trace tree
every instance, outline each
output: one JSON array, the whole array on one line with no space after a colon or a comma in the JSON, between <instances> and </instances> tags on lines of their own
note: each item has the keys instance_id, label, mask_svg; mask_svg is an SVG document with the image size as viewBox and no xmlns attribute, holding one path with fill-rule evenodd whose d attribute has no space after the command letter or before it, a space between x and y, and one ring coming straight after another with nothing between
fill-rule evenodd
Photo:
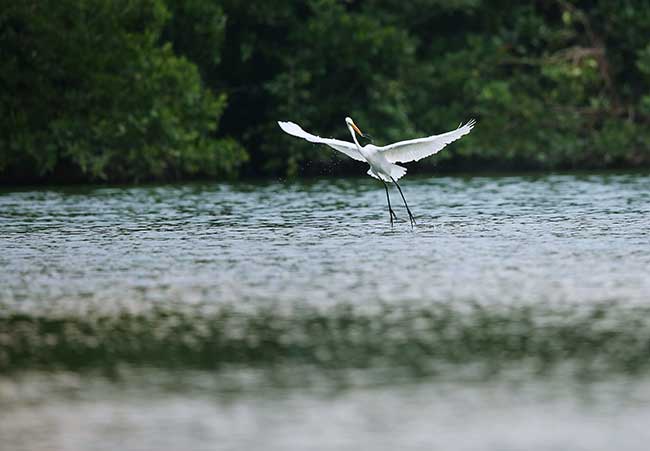
<instances>
[{"instance_id":1,"label":"tree","mask_svg":"<svg viewBox=\"0 0 650 451\"><path fill-rule=\"evenodd\" d=\"M158 0L43 0L6 3L0 14L0 43L5 61L0 70L0 83L3 87L0 97L0 174L15 179L61 173L67 178L122 180L166 179L192 175L232 175L246 158L244 150L232 139L215 139L218 120L226 105L225 95L214 95L204 88L196 66L173 52L170 44L160 44L161 32L170 15L163 2Z\"/></svg>"}]
</instances>

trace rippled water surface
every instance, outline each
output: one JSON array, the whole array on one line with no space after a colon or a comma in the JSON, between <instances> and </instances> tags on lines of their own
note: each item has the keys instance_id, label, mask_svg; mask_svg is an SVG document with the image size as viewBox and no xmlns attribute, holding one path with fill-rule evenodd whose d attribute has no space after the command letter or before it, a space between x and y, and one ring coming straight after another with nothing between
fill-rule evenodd
<instances>
[{"instance_id":1,"label":"rippled water surface","mask_svg":"<svg viewBox=\"0 0 650 451\"><path fill-rule=\"evenodd\" d=\"M402 186L419 223L413 232L405 221L390 228L383 189L371 178L313 183L224 184L132 188L91 188L10 192L0 195L0 268L0 300L14 302L178 300L196 302L288 301L312 304L463 300L510 302L627 300L644 301L650 293L650 279L646 274L650 263L650 177L636 175L440 178L406 179ZM395 191L392 199L402 220L406 217Z\"/></svg>"},{"instance_id":2,"label":"rippled water surface","mask_svg":"<svg viewBox=\"0 0 650 451\"><path fill-rule=\"evenodd\" d=\"M0 190L0 450L189 449L485 449L647 449L650 402L650 176L639 174L584 174L539 176L406 178L401 185L419 224L412 231L396 190L391 197L400 221L390 227L383 188L371 179L321 180L301 183L207 184L131 187L79 187Z\"/></svg>"}]
</instances>

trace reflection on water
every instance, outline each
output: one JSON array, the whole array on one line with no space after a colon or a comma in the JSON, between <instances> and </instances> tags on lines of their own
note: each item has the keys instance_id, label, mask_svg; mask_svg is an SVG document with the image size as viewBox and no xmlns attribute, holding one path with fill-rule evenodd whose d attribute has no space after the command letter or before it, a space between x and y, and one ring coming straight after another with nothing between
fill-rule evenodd
<instances>
[{"instance_id":1,"label":"reflection on water","mask_svg":"<svg viewBox=\"0 0 650 451\"><path fill-rule=\"evenodd\" d=\"M276 369L285 366L308 365L319 371L356 369L387 370L385 379L392 380L397 373L413 377L434 376L449 371L449 365L471 366L478 379L522 363L536 373L548 373L560 365L571 364L574 374L582 379L601 377L606 374L631 374L650 369L650 306L627 306L611 303L588 306L495 306L435 304L428 307L386 306L365 310L346 304L331 308L311 308L242 310L237 307L172 305L134 314L124 310L109 314L85 311L81 314L6 314L0 318L0 370L11 372L28 369L65 369L70 370L99 369L113 371L123 365L219 370L233 366Z\"/></svg>"},{"instance_id":2,"label":"reflection on water","mask_svg":"<svg viewBox=\"0 0 650 451\"><path fill-rule=\"evenodd\" d=\"M0 192L0 450L207 449L644 449L650 436L645 425L650 418L650 277L650 176L623 174L609 175L447 178L409 178L402 186L419 223L412 232L404 211L394 229L390 229L383 190L372 179L258 184L203 184L137 188L91 187Z\"/></svg>"}]
</instances>

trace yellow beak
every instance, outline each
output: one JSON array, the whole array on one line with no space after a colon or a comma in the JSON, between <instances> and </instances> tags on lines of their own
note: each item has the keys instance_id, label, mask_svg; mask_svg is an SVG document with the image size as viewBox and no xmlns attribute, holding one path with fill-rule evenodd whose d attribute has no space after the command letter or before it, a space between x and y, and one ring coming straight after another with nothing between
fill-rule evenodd
<instances>
[{"instance_id":1,"label":"yellow beak","mask_svg":"<svg viewBox=\"0 0 650 451\"><path fill-rule=\"evenodd\" d=\"M363 137L364 136L362 132L360 130L353 121L352 123L351 121L351 125L354 130L361 136Z\"/></svg>"}]
</instances>

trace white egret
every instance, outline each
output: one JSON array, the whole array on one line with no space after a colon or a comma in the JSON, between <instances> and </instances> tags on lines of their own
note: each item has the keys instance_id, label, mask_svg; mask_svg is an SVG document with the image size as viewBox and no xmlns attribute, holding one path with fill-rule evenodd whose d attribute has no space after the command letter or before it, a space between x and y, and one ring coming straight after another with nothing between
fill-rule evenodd
<instances>
[{"instance_id":1,"label":"white egret","mask_svg":"<svg viewBox=\"0 0 650 451\"><path fill-rule=\"evenodd\" d=\"M277 122L282 130L289 134L306 140L313 143L324 144L358 161L367 162L370 166L367 174L382 181L385 187L388 205L391 227L393 223L393 219L397 218L391 206L387 183L394 183L397 187L403 200L410 219L411 226L415 225L415 219L407 203L400 186L397 182L407 172L406 168L395 164L421 160L440 151L448 144L459 139L470 132L475 124L475 120L471 120L464 125L461 123L457 129L443 134L403 141L379 147L372 144L368 144L362 147L358 141L356 135L365 136L350 117L346 117L345 120L354 143L330 138L323 138L309 133L293 122Z\"/></svg>"}]
</instances>

